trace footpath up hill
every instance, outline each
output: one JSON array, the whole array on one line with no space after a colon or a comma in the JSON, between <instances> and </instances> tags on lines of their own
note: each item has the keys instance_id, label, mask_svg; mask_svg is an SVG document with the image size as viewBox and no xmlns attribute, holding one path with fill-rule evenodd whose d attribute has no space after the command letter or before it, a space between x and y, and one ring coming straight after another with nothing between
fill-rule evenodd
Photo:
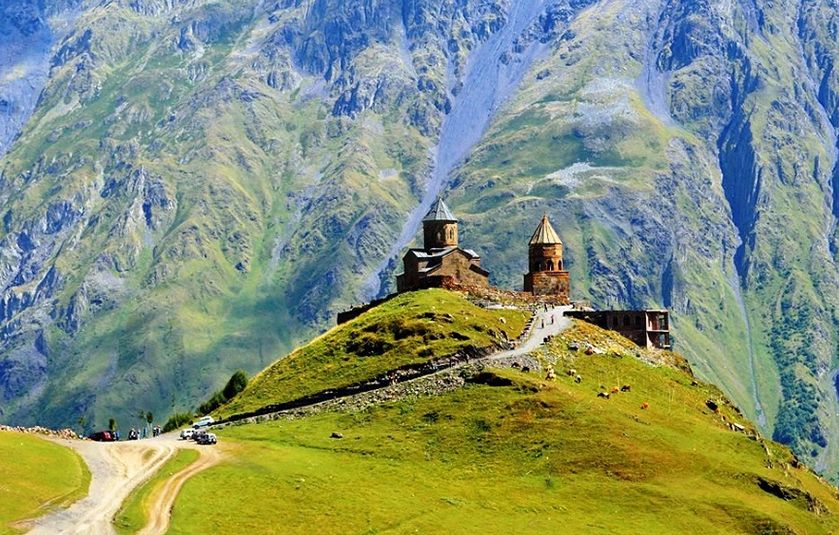
<instances>
[{"instance_id":1,"label":"footpath up hill","mask_svg":"<svg viewBox=\"0 0 839 535\"><path fill-rule=\"evenodd\" d=\"M471 303L461 294L444 290L434 289L400 295L346 324L338 326L270 366L253 379L243 392L218 411L217 415L225 417L257 410L272 404L279 404L323 392L358 384L384 375L392 371L465 354L473 354L498 348L521 335L531 314L521 310L482 308Z\"/></svg>"},{"instance_id":2,"label":"footpath up hill","mask_svg":"<svg viewBox=\"0 0 839 535\"><path fill-rule=\"evenodd\" d=\"M465 386L435 395L405 396L358 410L298 411L287 419L227 427L217 431L232 453L225 461L187 481L175 505L171 533L233 532L264 533L542 533L668 533L825 534L839 531L838 491L799 463L787 448L761 437L716 387L697 381L684 359L673 353L642 350L620 336L583 323L577 323L531 354L529 370L472 365L452 372L466 376ZM370 333L394 343L389 324L397 319L411 323L433 311L425 327L450 339L465 333L466 317L476 317L476 309L456 294L422 292L401 298L342 327L293 354L299 363L276 363L228 407L255 406L268 398L254 396L255 392L281 393L285 399L314 390L313 377L331 386L380 370L418 358L424 348L457 350L452 341L433 337L405 356L390 349L365 356L344 353L353 336ZM455 329L440 317L465 318ZM317 372L299 369L305 362L319 365ZM547 366L555 368L556 378L547 379Z\"/></svg>"}]
</instances>

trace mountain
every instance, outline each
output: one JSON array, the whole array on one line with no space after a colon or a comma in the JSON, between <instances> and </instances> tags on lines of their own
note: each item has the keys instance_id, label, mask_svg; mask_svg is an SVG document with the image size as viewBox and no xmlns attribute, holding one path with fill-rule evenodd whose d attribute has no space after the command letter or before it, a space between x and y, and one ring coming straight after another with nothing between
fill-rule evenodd
<instances>
[{"instance_id":1,"label":"mountain","mask_svg":"<svg viewBox=\"0 0 839 535\"><path fill-rule=\"evenodd\" d=\"M497 285L518 289L525 268L526 240L544 211L552 216L567 248L574 295L605 307L666 306L672 310L676 343L701 376L720 384L761 428L831 477L837 471L839 435L836 377L837 329L837 142L836 7L813 0L791 2L675 0L282 0L275 2L207 0L80 0L45 3L0 0L0 203L0 397L2 421L68 424L82 416L101 426L112 415L124 421L144 409L160 414L188 408L241 367L254 372L330 323L336 310L391 290L399 254L414 238L420 216L441 192L462 221L462 241L480 252Z\"/></svg>"}]
</instances>

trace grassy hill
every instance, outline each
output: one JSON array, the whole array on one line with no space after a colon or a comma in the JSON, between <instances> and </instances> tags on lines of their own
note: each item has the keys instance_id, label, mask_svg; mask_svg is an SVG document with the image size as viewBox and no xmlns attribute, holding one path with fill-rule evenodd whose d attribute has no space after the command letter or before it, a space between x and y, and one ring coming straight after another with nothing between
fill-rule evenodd
<instances>
[{"instance_id":1,"label":"grassy hill","mask_svg":"<svg viewBox=\"0 0 839 535\"><path fill-rule=\"evenodd\" d=\"M13 527L14 523L43 515L51 507L67 506L85 495L90 481L90 474L81 459L69 449L32 435L8 432L0 432L0 524L0 534L20 533L24 530Z\"/></svg>"},{"instance_id":2,"label":"grassy hill","mask_svg":"<svg viewBox=\"0 0 839 535\"><path fill-rule=\"evenodd\" d=\"M409 397L354 412L324 412L297 419L229 427L218 432L230 451L227 461L187 481L175 505L171 533L226 532L283 533L511 533L830 533L839 529L837 490L802 466L786 447L764 439L716 387L696 381L684 359L675 354L641 350L622 337L583 323L579 323L534 353L543 366L555 366L557 379L547 380L545 372L490 368L472 377L463 388L436 396ZM459 297L441 292L429 292L394 301L300 350L291 357L301 359L319 345L342 353L336 342L351 333L379 332L388 339L387 325L393 314L416 318L440 299L457 305ZM283 360L264 373L238 403L254 405L254 389L282 391L287 398L304 391L305 374L297 378L291 364L275 375ZM321 387L343 385L349 372L338 356L333 368L322 364L317 376ZM384 354L367 357L392 366L405 361ZM349 370L361 369L357 356L351 356ZM583 379L579 384L567 373L572 370ZM435 321L434 328L446 329L445 323ZM609 391L609 399L597 395Z\"/></svg>"},{"instance_id":3,"label":"grassy hill","mask_svg":"<svg viewBox=\"0 0 839 535\"><path fill-rule=\"evenodd\" d=\"M251 382L244 392L218 411L219 415L224 416L252 411L270 404L286 402L329 389L344 387L375 378L391 370L450 356L464 350L489 348L519 337L530 314L519 310L487 310L472 304L462 295L442 290L429 290L401 295L346 324L335 328L267 368Z\"/></svg>"}]
</instances>

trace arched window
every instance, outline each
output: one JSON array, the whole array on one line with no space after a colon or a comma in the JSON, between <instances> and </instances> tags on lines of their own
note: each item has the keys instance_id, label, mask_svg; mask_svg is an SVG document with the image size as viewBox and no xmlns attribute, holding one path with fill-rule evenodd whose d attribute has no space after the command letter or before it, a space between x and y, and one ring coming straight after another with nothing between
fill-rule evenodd
<instances>
[{"instance_id":1,"label":"arched window","mask_svg":"<svg viewBox=\"0 0 839 535\"><path fill-rule=\"evenodd\" d=\"M553 271L554 269L553 261L552 260L548 260L547 265L547 270L549 271Z\"/></svg>"}]
</instances>

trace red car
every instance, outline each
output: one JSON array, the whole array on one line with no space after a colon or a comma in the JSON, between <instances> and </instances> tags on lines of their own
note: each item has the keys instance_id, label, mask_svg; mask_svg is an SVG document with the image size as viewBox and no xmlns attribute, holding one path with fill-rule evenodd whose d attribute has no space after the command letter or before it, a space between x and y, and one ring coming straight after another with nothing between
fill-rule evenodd
<instances>
[{"instance_id":1,"label":"red car","mask_svg":"<svg viewBox=\"0 0 839 535\"><path fill-rule=\"evenodd\" d=\"M99 432L95 432L87 437L91 440L101 442L111 442L116 440L112 432L108 431L101 431Z\"/></svg>"}]
</instances>

